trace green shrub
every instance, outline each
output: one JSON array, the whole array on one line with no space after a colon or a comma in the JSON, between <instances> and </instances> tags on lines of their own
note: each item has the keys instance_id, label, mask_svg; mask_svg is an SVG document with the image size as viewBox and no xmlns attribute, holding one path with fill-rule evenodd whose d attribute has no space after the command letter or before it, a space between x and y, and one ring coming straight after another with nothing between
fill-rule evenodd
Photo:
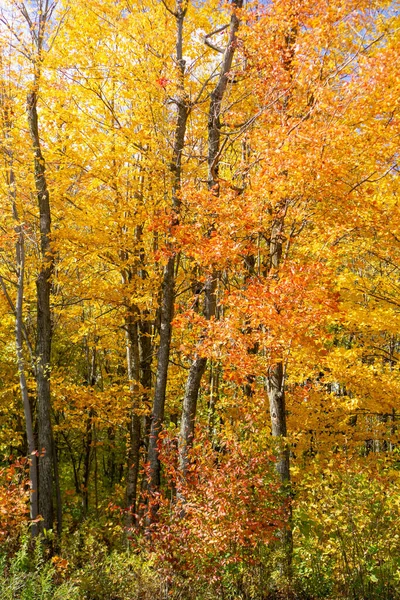
<instances>
[{"instance_id":1,"label":"green shrub","mask_svg":"<svg viewBox=\"0 0 400 600\"><path fill-rule=\"evenodd\" d=\"M379 465L360 461L349 470L349 463L339 456L316 477L315 473L302 478L294 508L294 568L297 588L311 598L332 598L384 600L395 600L400 597L400 554L399 475L398 471Z\"/></svg>"}]
</instances>

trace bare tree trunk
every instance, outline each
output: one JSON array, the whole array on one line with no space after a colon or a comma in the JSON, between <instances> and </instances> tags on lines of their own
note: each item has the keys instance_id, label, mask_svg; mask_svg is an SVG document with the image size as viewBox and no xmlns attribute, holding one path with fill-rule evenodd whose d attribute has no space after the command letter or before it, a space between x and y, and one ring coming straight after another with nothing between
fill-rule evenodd
<instances>
[{"instance_id":1,"label":"bare tree trunk","mask_svg":"<svg viewBox=\"0 0 400 600\"><path fill-rule=\"evenodd\" d=\"M144 408L148 405L152 386L152 372L151 368L152 364L153 349L152 334L152 324L147 313L145 313L139 324L139 343L140 365L140 382L142 390L142 404ZM142 441L145 449L148 450L148 445L151 423L151 418L146 414L143 418L142 426L143 430Z\"/></svg>"},{"instance_id":2,"label":"bare tree trunk","mask_svg":"<svg viewBox=\"0 0 400 600\"><path fill-rule=\"evenodd\" d=\"M144 408L148 406L152 387L152 370L151 370L153 351L153 343L152 338L153 324L150 319L147 311L144 311L138 324L139 334L140 384L141 389L140 398L141 406ZM138 447L138 460L140 463L140 458L141 454L147 456L148 451L151 422L150 414L146 414L141 417L140 429L141 427L141 434L140 447ZM147 481L145 473L138 487L141 493L147 489ZM143 516L143 508L137 500L137 508L136 512L137 516L137 521L140 521Z\"/></svg>"},{"instance_id":3,"label":"bare tree trunk","mask_svg":"<svg viewBox=\"0 0 400 600\"><path fill-rule=\"evenodd\" d=\"M270 367L266 379L266 386L269 402L272 436L281 439L286 437L287 433L285 398L285 380L284 365L282 361L278 361ZM270 256L270 266L272 276L278 276L278 272L282 255L282 246L283 218L279 213L271 227ZM289 452L285 441L283 445L279 450L276 469L279 474L282 484L286 485L290 481L289 458ZM277 210L281 210L280 206Z\"/></svg>"},{"instance_id":4,"label":"bare tree trunk","mask_svg":"<svg viewBox=\"0 0 400 600\"><path fill-rule=\"evenodd\" d=\"M157 367L148 451L149 475L149 492L156 492L160 484L160 464L158 454L158 439L163 423L170 351L172 328L171 323L173 318L175 294L175 254L171 255L164 270L161 299L160 337L157 359ZM179 224L180 202L179 193L181 185L182 155L184 145L187 121L190 110L184 90L185 62L183 58L183 25L188 5L187 0L177 0L176 4L175 15L177 27L176 50L176 62L180 70L179 94L175 101L177 108L177 117L172 158L170 165L170 171L173 179L172 184L172 202L175 213L173 225ZM154 520L157 512L157 506L153 505L150 516L150 520Z\"/></svg>"},{"instance_id":5,"label":"bare tree trunk","mask_svg":"<svg viewBox=\"0 0 400 600\"><path fill-rule=\"evenodd\" d=\"M169 360L170 348L172 329L171 323L173 318L173 309L175 293L175 283L174 272L175 260L172 256L165 267L162 290L161 318L159 347L157 357L157 369L155 385L149 442L148 456L149 468L149 487L150 491L156 491L160 484L160 466L157 447L159 434L163 423Z\"/></svg>"},{"instance_id":6,"label":"bare tree trunk","mask_svg":"<svg viewBox=\"0 0 400 600\"><path fill-rule=\"evenodd\" d=\"M284 365L280 360L270 368L267 377L267 390L269 402L271 425L271 432L273 437L283 440L283 445L279 448L276 466L277 471L283 484L287 484L290 480L289 461L289 451L284 440L287 434L285 402L284 375Z\"/></svg>"},{"instance_id":7,"label":"bare tree trunk","mask_svg":"<svg viewBox=\"0 0 400 600\"><path fill-rule=\"evenodd\" d=\"M51 279L54 269L54 254L52 250L50 241L51 229L51 215L48 189L45 174L45 164L41 149L38 125L37 104L37 92L35 88L27 96L27 109L28 121L33 147L35 184L39 210L40 228L40 243L42 263L36 280L37 298L37 332L36 355L36 375L38 402L37 414L38 422L39 468L39 511L43 518L41 528L48 530L53 528L54 517L53 500L53 470L54 466L52 436L50 386L51 352L52 331L50 297L51 289Z\"/></svg>"},{"instance_id":8,"label":"bare tree trunk","mask_svg":"<svg viewBox=\"0 0 400 600\"><path fill-rule=\"evenodd\" d=\"M233 0L231 4L233 8L230 21L228 43L225 50L218 81L211 95L208 123L208 159L209 177L208 184L210 189L214 189L218 194L218 174L220 158L221 119L221 110L223 98L227 87L237 42L236 36L240 23L235 9L241 8L243 4L243 0Z\"/></svg>"},{"instance_id":9,"label":"bare tree trunk","mask_svg":"<svg viewBox=\"0 0 400 600\"><path fill-rule=\"evenodd\" d=\"M129 384L133 399L130 417L129 428L128 471L127 482L127 517L126 521L128 527L132 527L135 522L137 491L137 486L139 471L140 445L141 443L141 421L140 417L137 413L139 397L138 385L140 374L139 369L140 365L139 354L139 340L138 323L131 311L126 318L126 342L127 361Z\"/></svg>"},{"instance_id":10,"label":"bare tree trunk","mask_svg":"<svg viewBox=\"0 0 400 600\"><path fill-rule=\"evenodd\" d=\"M93 428L93 421L94 411L90 408L86 426L85 446L83 466L82 489L82 502L83 514L86 518L88 512L89 504L89 487L90 471L92 452Z\"/></svg>"},{"instance_id":11,"label":"bare tree trunk","mask_svg":"<svg viewBox=\"0 0 400 600\"><path fill-rule=\"evenodd\" d=\"M82 502L83 514L86 518L88 512L89 504L89 488L90 470L93 453L93 429L94 425L93 420L95 413L94 409L90 407L86 426L86 430L84 454L83 466L82 489ZM96 382L96 369L97 371L96 349L93 347L91 359L90 356L90 349L88 345L88 340L86 339L87 372L86 382L88 386L92 388ZM95 336L95 344L97 340Z\"/></svg>"},{"instance_id":12,"label":"bare tree trunk","mask_svg":"<svg viewBox=\"0 0 400 600\"><path fill-rule=\"evenodd\" d=\"M4 113L4 132L6 141L5 150L7 165L7 182L13 217L17 224L15 228L17 239L15 248L16 262L16 268L18 277L17 284L17 294L15 308L13 306L2 278L0 278L0 282L6 297L15 316L15 332L16 352L21 395L24 411L28 450L30 489L30 518L32 522L31 531L32 537L36 537L38 530L36 520L38 516L38 484L37 461L37 452L33 427L32 412L28 392L23 351L23 338L25 333L23 321L23 306L25 271L25 243L23 230L20 224L16 201L16 185L13 167L13 153L12 148L8 147L11 125L9 114L8 97L2 93L2 106ZM30 352L32 351L29 345Z\"/></svg>"},{"instance_id":13,"label":"bare tree trunk","mask_svg":"<svg viewBox=\"0 0 400 600\"><path fill-rule=\"evenodd\" d=\"M24 291L24 282L25 260L24 238L20 224L17 228L18 238L16 248L18 279L15 330L17 359L21 393L23 402L27 436L29 460L29 469L31 493L30 494L30 517L33 522L38 518L38 488L37 465L37 452L33 429L33 422L26 378L22 344L23 297ZM32 524L32 536L35 537L37 533L37 523Z\"/></svg>"},{"instance_id":14,"label":"bare tree trunk","mask_svg":"<svg viewBox=\"0 0 400 600\"><path fill-rule=\"evenodd\" d=\"M271 424L271 435L278 440L276 469L281 481L284 494L287 500L287 525L281 535L284 553L284 557L281 565L281 571L289 580L291 576L291 568L293 548L293 543L291 523L290 484L290 454L286 439L287 431L285 397L285 365L281 359L270 366L266 378L266 389L268 394ZM283 248L283 233L285 217L289 201L285 199L278 203L271 227L269 254L270 262L270 275L278 280ZM285 39L285 52L283 58L285 69L292 79L292 63L294 55L294 48L297 31L296 26L292 26L287 32ZM284 110L288 110L291 94L290 90L284 97Z\"/></svg>"},{"instance_id":15,"label":"bare tree trunk","mask_svg":"<svg viewBox=\"0 0 400 600\"><path fill-rule=\"evenodd\" d=\"M277 456L276 469L282 485L282 490L286 498L290 499L290 454L286 439L287 431L285 397L285 366L281 359L270 366L266 378L266 389L268 394L272 437L277 440ZM282 254L283 217L279 214L272 225L270 247L270 267L272 276L277 278ZM281 533L284 555L280 567L282 574L290 579L293 545L291 522L291 505L285 501L284 505L287 512L287 524Z\"/></svg>"},{"instance_id":16,"label":"bare tree trunk","mask_svg":"<svg viewBox=\"0 0 400 600\"><path fill-rule=\"evenodd\" d=\"M242 0L235 0L232 2L233 10L231 15L228 44L225 51L217 84L211 94L208 123L208 159L209 177L208 184L210 189L214 191L215 195L219 194L218 183L218 172L220 156L221 118L222 101L227 87L229 73L231 69L236 46L236 34L239 27L239 20L234 9L242 7ZM181 473L185 477L187 473L188 463L188 451L192 444L193 440L196 412L201 379L206 367L207 358L196 356L191 365L186 383L181 422L179 448L179 458ZM215 315L216 301L215 302L216 274L208 275L205 287L205 307L204 312L207 319Z\"/></svg>"},{"instance_id":17,"label":"bare tree trunk","mask_svg":"<svg viewBox=\"0 0 400 600\"><path fill-rule=\"evenodd\" d=\"M196 356L191 365L186 383L181 420L179 443L179 461L181 473L186 478L189 463L188 452L193 443L195 422L197 407L198 396L202 377L206 368L207 361L206 357ZM215 315L216 301L215 295L216 283L216 276L210 275L207 280L205 288L204 314L208 320Z\"/></svg>"}]
</instances>

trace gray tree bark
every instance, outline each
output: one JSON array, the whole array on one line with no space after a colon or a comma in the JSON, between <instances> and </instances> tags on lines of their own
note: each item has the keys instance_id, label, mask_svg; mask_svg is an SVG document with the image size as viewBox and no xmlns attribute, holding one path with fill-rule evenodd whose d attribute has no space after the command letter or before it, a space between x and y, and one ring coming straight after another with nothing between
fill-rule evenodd
<instances>
[{"instance_id":1,"label":"gray tree bark","mask_svg":"<svg viewBox=\"0 0 400 600\"><path fill-rule=\"evenodd\" d=\"M34 89L27 96L27 109L28 123L33 146L35 183L39 212L40 247L41 253L41 266L36 280L37 300L37 331L36 354L36 376L38 403L37 413L38 425L39 469L39 511L42 517L41 528L48 530L53 528L54 518L53 495L53 470L54 466L52 436L50 386L51 354L52 331L50 298L51 290L51 279L54 269L54 254L51 247L50 237L51 233L51 217L49 193L45 173L45 162L41 150L41 145L39 133L37 107L37 92L35 83Z\"/></svg>"},{"instance_id":2,"label":"gray tree bark","mask_svg":"<svg viewBox=\"0 0 400 600\"><path fill-rule=\"evenodd\" d=\"M229 73L231 69L237 41L236 33L239 27L239 20L234 9L242 7L242 0L233 0L232 5L233 9L230 22L228 43L225 50L217 83L211 94L208 121L208 186L217 196L219 192L218 174L220 155L221 121L221 115L222 103L229 79ZM189 463L188 452L192 444L193 440L198 397L202 377L206 368L207 359L197 355L191 364L185 388L181 421L179 444L179 462L182 475L186 476ZM208 320L215 315L216 303L215 295L216 283L216 274L212 273L207 278L205 288L205 303L204 314Z\"/></svg>"},{"instance_id":3,"label":"gray tree bark","mask_svg":"<svg viewBox=\"0 0 400 600\"><path fill-rule=\"evenodd\" d=\"M201 380L206 368L207 362L206 357L196 356L193 361L190 367L186 383L182 411L179 442L179 461L181 474L186 477L189 464L189 458L188 453L193 443L196 413ZM207 280L205 285L204 314L208 320L215 315L216 303L215 288L216 290L216 275L210 275Z\"/></svg>"},{"instance_id":4,"label":"gray tree bark","mask_svg":"<svg viewBox=\"0 0 400 600\"><path fill-rule=\"evenodd\" d=\"M278 361L269 368L266 378L266 386L269 402L271 425L271 432L273 437L282 439L286 437L287 433L285 398L285 372L283 361ZM270 270L272 275L277 277L282 255L282 238L284 222L282 216L278 215L275 219L271 228L270 251ZM276 469L280 477L282 484L287 485L290 481L289 452L285 441L279 450L277 459Z\"/></svg>"},{"instance_id":5,"label":"gray tree bark","mask_svg":"<svg viewBox=\"0 0 400 600\"><path fill-rule=\"evenodd\" d=\"M83 467L82 488L82 506L84 518L87 516L89 507L89 485L91 466L93 454L93 440L94 426L93 417L95 416L95 412L93 408L90 407L86 424L86 430L84 454ZM90 358L90 350L88 346L88 342L86 339L87 369L87 373L86 382L89 387L93 387L96 382L96 371L97 367L96 350L94 347Z\"/></svg>"},{"instance_id":6,"label":"gray tree bark","mask_svg":"<svg viewBox=\"0 0 400 600\"><path fill-rule=\"evenodd\" d=\"M129 384L133 400L130 416L129 431L128 465L127 488L127 526L132 527L135 523L136 506L137 496L137 486L139 471L139 467L141 436L141 420L137 412L139 401L138 383L140 378L139 339L138 323L134 314L131 312L126 318L125 324L126 330L126 345L127 361Z\"/></svg>"},{"instance_id":7,"label":"gray tree bark","mask_svg":"<svg viewBox=\"0 0 400 600\"><path fill-rule=\"evenodd\" d=\"M16 223L15 230L17 237L15 248L17 278L17 294L15 308L7 291L4 281L0 278L1 286L15 317L15 337L17 362L22 401L24 412L28 451L30 487L30 518L32 522L31 531L32 537L36 537L38 530L36 520L38 516L38 484L37 461L37 452L33 426L32 412L28 392L23 349L23 338L26 337L32 361L32 351L27 334L24 328L23 315L23 307L25 272L25 243L23 229L21 225L17 208L16 185L13 163L13 149L9 146L11 125L7 95L2 93L2 103L5 139L4 151L7 164L7 184L13 217Z\"/></svg>"},{"instance_id":8,"label":"gray tree bark","mask_svg":"<svg viewBox=\"0 0 400 600\"><path fill-rule=\"evenodd\" d=\"M291 569L293 549L293 542L291 522L292 514L290 500L290 454L286 439L287 433L287 427L285 397L285 365L281 359L270 366L266 378L266 388L269 400L269 404L272 436L278 440L276 469L282 484L283 491L289 501L287 511L288 523L281 536L284 553L284 557L280 565L281 571L286 577L291 578ZM276 213L273 217L271 228L269 253L270 263L270 273L272 277L278 278L282 256L284 220L289 201L285 199L278 203ZM296 28L292 27L286 34L285 41L286 52L284 56L284 67L291 77L292 71L292 62L294 54L294 46L296 35ZM290 98L290 91L284 96L284 109L288 109Z\"/></svg>"},{"instance_id":9,"label":"gray tree bark","mask_svg":"<svg viewBox=\"0 0 400 600\"><path fill-rule=\"evenodd\" d=\"M17 228L18 238L16 245L17 266L18 276L16 310L15 333L17 358L20 386L23 403L28 446L29 462L30 488L30 517L33 522L31 529L32 536L36 537L38 528L35 522L38 516L38 484L37 461L37 452L33 428L32 412L29 398L25 370L25 365L23 353L23 338L22 334L23 316L24 273L25 271L25 256L24 239L22 229L19 224Z\"/></svg>"},{"instance_id":10,"label":"gray tree bark","mask_svg":"<svg viewBox=\"0 0 400 600\"><path fill-rule=\"evenodd\" d=\"M161 297L160 338L157 359L157 368L150 430L148 454L149 472L149 491L152 493L156 492L160 484L160 463L158 453L158 441L163 422L172 331L171 324L174 312L175 290L175 256L171 247L172 254L164 270ZM175 100L177 107L177 116L172 157L170 165L170 170L172 177L172 204L175 214L172 225L178 225L181 201L179 195L181 184L182 160L187 122L190 109L184 90L185 62L183 58L183 25L189 2L185 0L177 0L174 14L177 26L176 49L176 62L180 70L180 79L178 96ZM149 520L154 520L157 512L157 506L153 504Z\"/></svg>"}]
</instances>

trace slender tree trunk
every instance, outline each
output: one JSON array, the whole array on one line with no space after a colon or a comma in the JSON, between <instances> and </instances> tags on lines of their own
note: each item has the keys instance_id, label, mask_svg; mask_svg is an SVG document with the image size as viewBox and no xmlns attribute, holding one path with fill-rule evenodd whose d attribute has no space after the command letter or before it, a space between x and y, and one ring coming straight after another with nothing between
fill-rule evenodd
<instances>
[{"instance_id":1,"label":"slender tree trunk","mask_svg":"<svg viewBox=\"0 0 400 600\"><path fill-rule=\"evenodd\" d=\"M137 491L137 486L139 471L140 445L141 443L141 420L137 412L139 400L139 395L138 384L140 375L139 370L140 365L139 354L139 340L138 323L132 310L126 319L126 341L128 374L130 390L133 398L129 426L128 472L127 483L127 526L132 527L135 522Z\"/></svg>"},{"instance_id":2,"label":"slender tree trunk","mask_svg":"<svg viewBox=\"0 0 400 600\"><path fill-rule=\"evenodd\" d=\"M148 451L149 475L149 492L156 492L160 484L160 464L158 454L158 439L163 423L170 351L172 328L171 323L173 318L175 294L175 256L171 248L172 254L164 270L161 297L160 338L157 359L157 367ZM177 27L176 50L176 62L180 70L180 78L178 96L175 100L177 107L177 118L175 130L173 152L170 167L172 178L172 203L175 214L173 225L177 225L179 221L181 176L182 166L182 154L184 146L187 121L190 110L184 90L185 62L183 58L183 26L188 4L186 0L177 0L176 4L175 15ZM157 512L157 506L153 504L149 520L154 520Z\"/></svg>"},{"instance_id":3,"label":"slender tree trunk","mask_svg":"<svg viewBox=\"0 0 400 600\"><path fill-rule=\"evenodd\" d=\"M282 532L282 541L285 556L281 564L281 572L290 579L293 547L293 543L291 523L290 484L290 453L286 441L287 431L285 397L285 365L281 359L270 366L266 378L266 386L269 402L272 436L278 440L278 451L276 469L281 481L284 494L287 500L287 512L288 522L286 527ZM270 275L278 279L283 247L283 236L284 222L289 200L285 199L278 203L277 212L272 221L269 252L270 262ZM293 25L287 32L285 39L285 51L283 58L285 69L292 79L292 65L294 54L294 49L297 31L297 26ZM291 94L290 90L284 97L283 105L285 111L288 111Z\"/></svg>"},{"instance_id":4,"label":"slender tree trunk","mask_svg":"<svg viewBox=\"0 0 400 600\"><path fill-rule=\"evenodd\" d=\"M142 390L142 403L143 407L148 406L152 385L152 368L151 370L153 353L152 330L152 324L149 318L149 315L145 313L139 324L139 343L140 365L140 382ZM142 424L143 430L142 441L144 445L144 448L148 450L148 445L151 423L150 415L144 415Z\"/></svg>"},{"instance_id":5,"label":"slender tree trunk","mask_svg":"<svg viewBox=\"0 0 400 600\"><path fill-rule=\"evenodd\" d=\"M51 229L51 215L48 189L45 173L45 164L41 149L38 124L37 103L37 92L36 88L27 95L27 108L28 122L33 146L35 185L39 210L40 228L41 267L36 280L37 298L37 332L36 355L36 377L38 401L37 411L38 427L39 462L39 511L43 518L41 528L48 530L53 528L54 517L53 500L53 471L54 467L52 437L50 383L52 330L50 298L51 288L51 279L54 269L54 254L52 250L50 241Z\"/></svg>"},{"instance_id":6,"label":"slender tree trunk","mask_svg":"<svg viewBox=\"0 0 400 600\"><path fill-rule=\"evenodd\" d=\"M280 478L285 499L285 509L287 513L287 525L281 535L284 553L284 557L280 566L282 573L290 580L293 545L291 522L290 487L290 454L286 439L287 433L285 398L285 367L282 360L278 360L269 367L266 379L266 387L269 403L272 437L277 440L277 457L276 470ZM282 237L284 222L283 212L287 209L285 204L278 207L278 213L271 227L270 256L270 275L277 278L282 255Z\"/></svg>"},{"instance_id":7,"label":"slender tree trunk","mask_svg":"<svg viewBox=\"0 0 400 600\"><path fill-rule=\"evenodd\" d=\"M89 488L90 472L93 453L93 431L94 427L93 418L95 415L95 410L90 407L86 426L86 430L84 454L83 464L82 491L82 502L83 514L86 518L88 512L89 504ZM88 340L86 340L87 372L86 383L92 389L96 382L97 361L96 354L96 348L93 347L91 359L90 356L90 349L88 345ZM96 343L98 338L95 336L94 342Z\"/></svg>"},{"instance_id":8,"label":"slender tree trunk","mask_svg":"<svg viewBox=\"0 0 400 600\"><path fill-rule=\"evenodd\" d=\"M236 47L236 36L239 25L239 20L234 9L242 7L242 0L236 0L232 1L233 10L231 16L228 43L224 55L217 83L211 95L210 102L208 124L208 162L209 174L208 185L215 195L219 195L218 182L218 175L220 155L221 121L221 113L222 103L226 89ZM192 445L193 439L198 397L202 376L205 370L207 362L206 358L196 356L190 367L185 389L181 422L179 448L179 458L181 473L185 477L187 473L188 463L188 451ZM207 319L211 319L215 314L216 303L215 299L216 279L216 274L214 273L208 276L205 287L205 308L204 312Z\"/></svg>"},{"instance_id":9,"label":"slender tree trunk","mask_svg":"<svg viewBox=\"0 0 400 600\"><path fill-rule=\"evenodd\" d=\"M1 285L15 316L15 337L17 362L22 401L24 412L28 451L30 487L30 518L32 522L31 533L34 538L39 530L36 521L38 514L38 487L37 452L33 426L32 413L27 384L23 351L24 326L23 321L23 307L25 272L25 243L23 230L20 224L16 201L16 185L13 167L13 149L6 144L5 151L7 166L7 182L13 217L17 224L15 228L17 239L15 249L17 277L17 295L14 309L2 277ZM6 103L8 99L4 93L3 101L5 137L7 144L10 136L11 123L9 116L9 108Z\"/></svg>"},{"instance_id":10,"label":"slender tree trunk","mask_svg":"<svg viewBox=\"0 0 400 600\"><path fill-rule=\"evenodd\" d=\"M171 323L173 318L173 309L175 293L175 284L174 271L175 261L173 256L168 261L164 273L162 290L160 336L159 347L157 357L157 369L155 385L149 442L148 456L149 468L149 487L150 491L156 491L160 484L160 466L157 447L159 434L163 423L169 360L172 329Z\"/></svg>"},{"instance_id":11,"label":"slender tree trunk","mask_svg":"<svg viewBox=\"0 0 400 600\"><path fill-rule=\"evenodd\" d=\"M272 436L278 438L285 438L287 434L285 396L285 388L284 365L282 361L278 361L270 367L266 379L266 385L269 401ZM271 229L270 254L270 270L272 277L277 277L282 255L282 248L283 218L279 214L273 223ZM289 452L285 444L280 448L276 467L277 471L283 484L286 485L290 481L289 458ZM281 210L280 206L277 210Z\"/></svg>"},{"instance_id":12,"label":"slender tree trunk","mask_svg":"<svg viewBox=\"0 0 400 600\"><path fill-rule=\"evenodd\" d=\"M240 22L236 14L236 9L242 8L243 0L233 0L231 4L233 9L231 15L229 30L229 37L222 63L218 81L211 95L208 123L208 159L209 177L208 184L210 189L214 189L218 194L218 176L220 157L221 119L221 109L223 99L228 83L234 55L237 43L237 33Z\"/></svg>"},{"instance_id":13,"label":"slender tree trunk","mask_svg":"<svg viewBox=\"0 0 400 600\"><path fill-rule=\"evenodd\" d=\"M188 452L192 444L193 440L198 397L201 380L206 367L207 361L206 357L196 357L193 361L191 365L186 383L182 411L180 431L179 456L180 470L182 475L186 477L189 464Z\"/></svg>"},{"instance_id":14,"label":"slender tree trunk","mask_svg":"<svg viewBox=\"0 0 400 600\"><path fill-rule=\"evenodd\" d=\"M33 422L26 378L22 344L22 330L23 308L25 257L24 240L21 226L18 226L18 237L16 253L17 257L18 283L17 291L15 333L18 368L21 392L23 402L28 446L30 485L31 490L30 497L30 517L33 522L38 518L38 485L37 462L37 452L33 429ZM37 523L32 524L32 536L35 537L37 533Z\"/></svg>"},{"instance_id":15,"label":"slender tree trunk","mask_svg":"<svg viewBox=\"0 0 400 600\"><path fill-rule=\"evenodd\" d=\"M153 345L152 340L152 330L153 326L146 311L145 311L138 323L140 374L140 405L144 408L148 406L152 384L152 372L151 368L152 362ZM146 414L140 418L140 423L136 423L133 429L140 430L140 443L137 447L137 467L139 472L140 457L142 453L141 448L146 457L148 450L151 422L150 415ZM145 491L147 482L145 475L139 485L136 477L136 490L140 489L141 493ZM136 520L139 521L143 516L143 512L138 502L137 491L136 492L136 503L137 507L135 512L138 516ZM134 460L132 465L136 464Z\"/></svg>"},{"instance_id":16,"label":"slender tree trunk","mask_svg":"<svg viewBox=\"0 0 400 600\"><path fill-rule=\"evenodd\" d=\"M85 518L88 512L89 504L89 488L90 470L92 451L93 427L93 419L94 413L93 409L90 409L86 425L85 447L83 465L82 490L82 504L83 514Z\"/></svg>"},{"instance_id":17,"label":"slender tree trunk","mask_svg":"<svg viewBox=\"0 0 400 600\"><path fill-rule=\"evenodd\" d=\"M193 361L190 367L188 377L186 382L181 421L179 443L179 459L181 474L186 477L189 464L188 452L193 443L196 413L200 386L202 377L206 368L207 362L206 357L196 356ZM215 293L216 285L216 279L215 275L210 275L207 280L205 288L204 314L208 320L215 315L216 301Z\"/></svg>"},{"instance_id":18,"label":"slender tree trunk","mask_svg":"<svg viewBox=\"0 0 400 600\"><path fill-rule=\"evenodd\" d=\"M281 440L286 437L287 433L286 419L284 379L284 364L280 361L270 367L267 378L267 390L269 402L271 425L271 430L272 436ZM279 448L276 466L277 471L283 484L287 484L290 480L289 461L289 451L286 443L283 439L283 446Z\"/></svg>"}]
</instances>

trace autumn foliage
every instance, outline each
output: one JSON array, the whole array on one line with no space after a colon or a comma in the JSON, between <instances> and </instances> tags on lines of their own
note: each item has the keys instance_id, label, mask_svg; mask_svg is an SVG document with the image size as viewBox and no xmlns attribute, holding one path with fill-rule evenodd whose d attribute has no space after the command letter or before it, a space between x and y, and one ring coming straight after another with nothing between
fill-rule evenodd
<instances>
[{"instance_id":1,"label":"autumn foliage","mask_svg":"<svg viewBox=\"0 0 400 600\"><path fill-rule=\"evenodd\" d=\"M39 0L24 2L3 0L0 11L0 449L5 458L0 474L0 538L19 550L4 557L4 577L10 577L10 598L19 598L23 586L38 597L105 598L166 598L263 600L270 597L395 599L399 589L400 551L395 531L398 526L398 457L400 216L398 162L400 75L399 15L395 3L385 0L273 0L267 2L163 0ZM18 526L29 521L25 534Z\"/></svg>"},{"instance_id":2,"label":"autumn foliage","mask_svg":"<svg viewBox=\"0 0 400 600\"><path fill-rule=\"evenodd\" d=\"M155 532L151 536L151 547L166 574L179 573L186 582L192 579L217 587L230 569L244 570L255 565L259 566L263 548L276 539L277 532L285 526L285 512L279 501L279 486L273 469L275 458L264 449L255 450L248 444L239 444L237 440L225 440L223 450L214 448L205 435L198 432L195 445L190 451L191 467L186 479L182 481L176 458L177 439L163 433L161 457L168 480L168 487L173 490L176 499L171 503L171 497L156 498L160 505L157 522L153 527Z\"/></svg>"},{"instance_id":3,"label":"autumn foliage","mask_svg":"<svg viewBox=\"0 0 400 600\"><path fill-rule=\"evenodd\" d=\"M6 549L7 544L11 546L16 543L21 533L21 529L24 524L28 526L29 520L29 514L27 505L29 497L29 482L27 478L27 470L26 459L21 459L13 460L12 456L8 466L3 466L0 470L0 538Z\"/></svg>"}]
</instances>

